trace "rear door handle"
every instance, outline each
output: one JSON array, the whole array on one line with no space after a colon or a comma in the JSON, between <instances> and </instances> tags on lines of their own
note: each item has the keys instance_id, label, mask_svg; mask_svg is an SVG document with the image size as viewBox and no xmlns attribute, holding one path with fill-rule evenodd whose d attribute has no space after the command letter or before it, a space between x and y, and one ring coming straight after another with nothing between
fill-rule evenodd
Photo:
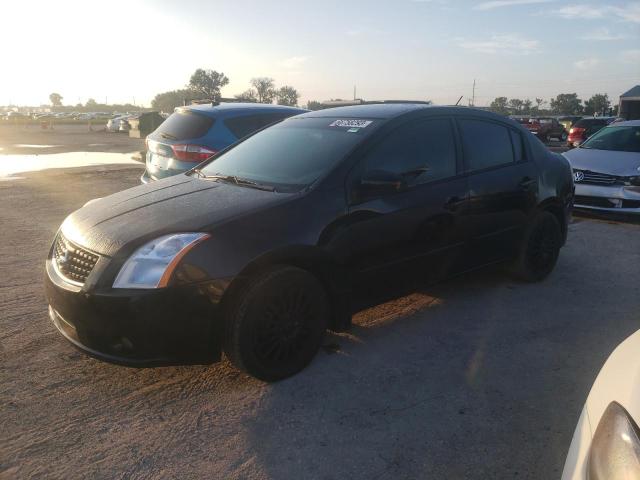
<instances>
[{"instance_id":1,"label":"rear door handle","mask_svg":"<svg viewBox=\"0 0 640 480\"><path fill-rule=\"evenodd\" d=\"M536 180L529 177L524 177L520 182L518 187L522 190L529 190L537 183Z\"/></svg>"},{"instance_id":2,"label":"rear door handle","mask_svg":"<svg viewBox=\"0 0 640 480\"><path fill-rule=\"evenodd\" d=\"M450 196L446 201L444 205L444 209L451 211L456 211L463 201L460 197L456 196Z\"/></svg>"}]
</instances>

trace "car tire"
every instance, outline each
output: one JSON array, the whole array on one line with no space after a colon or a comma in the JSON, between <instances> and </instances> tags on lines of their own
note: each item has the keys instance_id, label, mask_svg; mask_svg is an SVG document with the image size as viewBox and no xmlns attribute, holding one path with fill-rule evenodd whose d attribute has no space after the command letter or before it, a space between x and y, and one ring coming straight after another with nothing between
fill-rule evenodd
<instances>
[{"instance_id":1,"label":"car tire","mask_svg":"<svg viewBox=\"0 0 640 480\"><path fill-rule=\"evenodd\" d=\"M292 266L276 266L250 279L227 309L223 350L233 365L254 377L267 382L277 381L292 376L305 368L313 359L320 347L327 327L327 296L321 283L307 271Z\"/></svg>"},{"instance_id":2,"label":"car tire","mask_svg":"<svg viewBox=\"0 0 640 480\"><path fill-rule=\"evenodd\" d=\"M568 135L566 131L562 133L560 137L560 140L563 142L567 141Z\"/></svg>"},{"instance_id":3,"label":"car tire","mask_svg":"<svg viewBox=\"0 0 640 480\"><path fill-rule=\"evenodd\" d=\"M512 267L513 273L522 280L530 282L540 281L547 277L553 270L557 261L562 241L562 235L560 226L556 217L550 213L542 211L536 214L526 229L517 257Z\"/></svg>"},{"instance_id":4,"label":"car tire","mask_svg":"<svg viewBox=\"0 0 640 480\"><path fill-rule=\"evenodd\" d=\"M544 137L544 143L547 144L551 143L552 139L552 137L548 134L547 133Z\"/></svg>"}]
</instances>

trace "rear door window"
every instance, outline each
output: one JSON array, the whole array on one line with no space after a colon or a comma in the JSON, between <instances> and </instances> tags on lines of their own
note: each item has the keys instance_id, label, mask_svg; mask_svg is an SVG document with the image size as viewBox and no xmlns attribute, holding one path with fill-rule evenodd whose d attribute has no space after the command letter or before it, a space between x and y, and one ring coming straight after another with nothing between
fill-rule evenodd
<instances>
[{"instance_id":1,"label":"rear door window","mask_svg":"<svg viewBox=\"0 0 640 480\"><path fill-rule=\"evenodd\" d=\"M270 113L268 114L261 114L240 116L224 120L225 126L238 138L243 138L260 129L270 124L291 116L290 114L278 113Z\"/></svg>"},{"instance_id":2,"label":"rear door window","mask_svg":"<svg viewBox=\"0 0 640 480\"><path fill-rule=\"evenodd\" d=\"M481 170L487 168L514 163L514 151L510 134L510 129L499 124L475 119L460 119L458 122L460 129L462 138L463 148L467 169L471 171Z\"/></svg>"},{"instance_id":3,"label":"rear door window","mask_svg":"<svg viewBox=\"0 0 640 480\"><path fill-rule=\"evenodd\" d=\"M158 128L155 132L161 136L170 140L182 140L199 138L206 134L215 122L213 118L189 111L177 111L170 115Z\"/></svg>"},{"instance_id":4,"label":"rear door window","mask_svg":"<svg viewBox=\"0 0 640 480\"><path fill-rule=\"evenodd\" d=\"M509 130L511 137L513 148L515 160L517 162L524 161L525 159L523 144L523 140L521 134L513 130Z\"/></svg>"}]
</instances>

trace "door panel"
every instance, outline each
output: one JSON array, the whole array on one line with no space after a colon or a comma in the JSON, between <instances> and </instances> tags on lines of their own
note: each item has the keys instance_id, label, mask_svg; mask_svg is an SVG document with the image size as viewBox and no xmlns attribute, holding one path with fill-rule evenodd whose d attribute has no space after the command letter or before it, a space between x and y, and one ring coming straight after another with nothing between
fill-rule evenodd
<instances>
[{"instance_id":1,"label":"door panel","mask_svg":"<svg viewBox=\"0 0 640 480\"><path fill-rule=\"evenodd\" d=\"M353 222L350 226L350 243L354 246L350 261L351 266L357 271L366 272L385 271L389 269L403 269L411 265L415 268L423 268L440 271L433 265L427 265L430 261L429 256L436 255L445 260L444 264L453 267L457 263L454 258L443 257L458 257L462 250L463 240L461 220L465 208L464 204L467 188L466 178L459 178L437 185L425 185L410 191L366 202L352 208L349 215Z\"/></svg>"},{"instance_id":2,"label":"door panel","mask_svg":"<svg viewBox=\"0 0 640 480\"><path fill-rule=\"evenodd\" d=\"M465 238L463 226L468 187L466 178L459 175L457 147L451 121L445 119L427 120L398 128L372 148L364 157L350 179L351 189L358 191L359 179L369 171L390 171L400 175L407 173L408 188L403 191L361 199L351 205L338 242L349 245L349 254L346 263L355 271L368 278L372 275L390 276L417 271L424 281L434 280L456 269Z\"/></svg>"},{"instance_id":3,"label":"door panel","mask_svg":"<svg viewBox=\"0 0 640 480\"><path fill-rule=\"evenodd\" d=\"M468 266L473 267L512 257L515 255L527 218L536 205L538 179L535 165L526 159L526 152L521 134L501 124L477 119L462 119L457 122L460 129L469 184L468 221L471 236L470 247L467 252Z\"/></svg>"},{"instance_id":4,"label":"door panel","mask_svg":"<svg viewBox=\"0 0 640 480\"><path fill-rule=\"evenodd\" d=\"M515 256L528 217L536 205L537 175L534 166L530 161L470 175L469 180L470 193L468 211L470 228L473 233L470 251L473 255L469 262L471 267Z\"/></svg>"}]
</instances>

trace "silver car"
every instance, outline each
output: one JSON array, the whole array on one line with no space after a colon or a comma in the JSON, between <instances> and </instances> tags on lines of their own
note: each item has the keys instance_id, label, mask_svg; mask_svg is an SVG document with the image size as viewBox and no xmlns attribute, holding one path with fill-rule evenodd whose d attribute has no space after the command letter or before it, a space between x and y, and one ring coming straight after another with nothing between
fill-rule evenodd
<instances>
[{"instance_id":1,"label":"silver car","mask_svg":"<svg viewBox=\"0 0 640 480\"><path fill-rule=\"evenodd\" d=\"M106 125L106 130L109 132L117 132L121 131L120 128L122 123L127 121L129 117L129 115L123 115L125 116L121 116L113 118L108 121Z\"/></svg>"},{"instance_id":2,"label":"silver car","mask_svg":"<svg viewBox=\"0 0 640 480\"><path fill-rule=\"evenodd\" d=\"M640 214L640 119L612 124L600 130L577 148L564 153L572 166L575 186L575 207L596 210L624 213Z\"/></svg>"}]
</instances>

